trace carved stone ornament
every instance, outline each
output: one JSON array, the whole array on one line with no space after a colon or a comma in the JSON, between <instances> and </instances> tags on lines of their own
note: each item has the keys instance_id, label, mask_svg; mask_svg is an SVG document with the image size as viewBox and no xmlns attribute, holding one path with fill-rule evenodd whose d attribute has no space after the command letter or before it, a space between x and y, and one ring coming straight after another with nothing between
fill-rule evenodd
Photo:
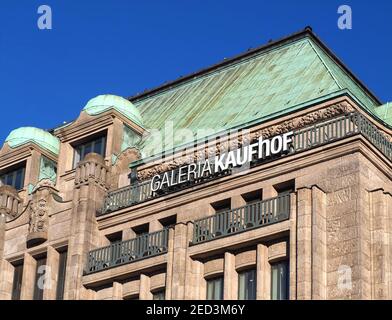
<instances>
[{"instance_id":1,"label":"carved stone ornament","mask_svg":"<svg viewBox=\"0 0 392 320\"><path fill-rule=\"evenodd\" d=\"M39 244L47 240L47 234L49 221L48 206L48 201L50 197L51 191L51 187L41 187L33 194L33 198L29 205L28 211L29 213L29 233L27 239L27 243L28 247Z\"/></svg>"},{"instance_id":2,"label":"carved stone ornament","mask_svg":"<svg viewBox=\"0 0 392 320\"><path fill-rule=\"evenodd\" d=\"M263 138L267 139L296 129L300 129L306 126L344 114L345 114L355 111L355 108L347 102L343 102L297 117L269 127L253 131L250 132L250 140L255 140L262 136ZM249 139L240 136L235 140L226 141L217 143L216 147L211 146L207 147L207 145L204 150L196 150L193 154L179 157L176 159L169 162L162 163L155 166L140 170L138 173L138 179L142 181L150 179L155 175L174 169L180 166L198 162L217 152L217 155L224 152L230 148L240 147L245 143L249 143Z\"/></svg>"}]
</instances>

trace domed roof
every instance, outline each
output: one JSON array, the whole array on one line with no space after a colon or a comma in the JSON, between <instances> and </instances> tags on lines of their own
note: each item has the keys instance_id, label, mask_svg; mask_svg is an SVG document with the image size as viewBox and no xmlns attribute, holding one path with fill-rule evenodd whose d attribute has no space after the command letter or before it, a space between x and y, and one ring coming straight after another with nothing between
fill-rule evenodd
<instances>
[{"instance_id":1,"label":"domed roof","mask_svg":"<svg viewBox=\"0 0 392 320\"><path fill-rule=\"evenodd\" d=\"M12 131L8 136L5 141L11 148L15 148L28 143L34 143L43 148L50 151L58 156L59 152L60 143L59 139L48 132L38 128L30 127L22 127Z\"/></svg>"},{"instance_id":2,"label":"domed roof","mask_svg":"<svg viewBox=\"0 0 392 320\"><path fill-rule=\"evenodd\" d=\"M97 115L106 111L112 108L115 109L134 122L139 125L142 125L142 119L141 115L139 111L131 102L124 98L119 96L107 94L108 95L100 95L90 100L86 105L83 110L90 115Z\"/></svg>"}]
</instances>

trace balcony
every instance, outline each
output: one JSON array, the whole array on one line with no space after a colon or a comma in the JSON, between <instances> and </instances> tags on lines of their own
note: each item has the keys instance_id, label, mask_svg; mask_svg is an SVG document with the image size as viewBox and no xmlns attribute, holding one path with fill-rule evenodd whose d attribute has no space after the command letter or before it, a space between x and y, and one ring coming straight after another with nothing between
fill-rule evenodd
<instances>
[{"instance_id":1,"label":"balcony","mask_svg":"<svg viewBox=\"0 0 392 320\"><path fill-rule=\"evenodd\" d=\"M144 182L134 184L136 185L127 186L123 188L115 190L116 191L109 192L105 199L104 204L102 210L98 215L107 213L115 211L125 207L131 206L145 201L154 198L154 194L151 190L150 181L146 181Z\"/></svg>"},{"instance_id":2,"label":"balcony","mask_svg":"<svg viewBox=\"0 0 392 320\"><path fill-rule=\"evenodd\" d=\"M357 135L362 135L382 153L390 160L392 160L392 142L374 125L365 117L359 113L353 112L353 113L342 115L329 120L326 120L304 128L294 130L293 142L289 152L281 157L301 152L325 145L346 138ZM125 187L108 193L103 208L97 215L103 215L117 210L135 205L158 197L162 195L151 191L150 181L144 181L134 185ZM257 166L275 159L261 159L251 163L251 166ZM188 184L184 186L184 188L199 184L210 180L199 180L197 181L192 181ZM178 190L168 190L163 194L167 194L178 191ZM231 174L228 171L222 175ZM220 178L218 176L212 178Z\"/></svg>"},{"instance_id":3,"label":"balcony","mask_svg":"<svg viewBox=\"0 0 392 320\"><path fill-rule=\"evenodd\" d=\"M161 254L166 253L168 249L168 239L169 229L167 228L157 232L141 235L133 239L112 244L109 246L96 249L89 252L85 274L87 274L118 266Z\"/></svg>"},{"instance_id":4,"label":"balcony","mask_svg":"<svg viewBox=\"0 0 392 320\"><path fill-rule=\"evenodd\" d=\"M289 219L290 215L290 193L274 198L246 205L242 207L216 214L212 216L195 221L194 225L193 240L193 244L197 244L230 235L280 222Z\"/></svg>"}]
</instances>

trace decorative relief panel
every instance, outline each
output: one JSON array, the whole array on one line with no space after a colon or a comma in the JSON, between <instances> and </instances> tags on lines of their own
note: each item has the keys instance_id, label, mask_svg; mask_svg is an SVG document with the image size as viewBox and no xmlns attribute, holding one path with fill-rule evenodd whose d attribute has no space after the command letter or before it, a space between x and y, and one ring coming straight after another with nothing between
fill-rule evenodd
<instances>
[{"instance_id":1,"label":"decorative relief panel","mask_svg":"<svg viewBox=\"0 0 392 320\"><path fill-rule=\"evenodd\" d=\"M35 189L32 196L32 200L29 205L28 209L29 217L29 233L27 239L27 243L28 247L39 244L47 240L47 236L49 221L49 202L51 198L51 195L54 191L53 187L44 185L40 187Z\"/></svg>"}]
</instances>

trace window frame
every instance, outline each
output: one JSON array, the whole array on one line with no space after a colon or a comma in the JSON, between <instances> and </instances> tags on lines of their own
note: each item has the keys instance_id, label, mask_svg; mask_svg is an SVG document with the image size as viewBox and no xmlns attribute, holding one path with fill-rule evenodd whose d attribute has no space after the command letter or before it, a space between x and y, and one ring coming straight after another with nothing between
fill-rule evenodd
<instances>
[{"instance_id":1,"label":"window frame","mask_svg":"<svg viewBox=\"0 0 392 320\"><path fill-rule=\"evenodd\" d=\"M106 157L107 145L107 133L103 133L86 140L77 142L76 143L72 145L74 151L73 158L73 165L72 167L74 170L79 162L84 160L85 156L89 153L94 152L99 154L105 158ZM101 143L100 152L96 152L95 148L96 144L98 141ZM86 153L85 154L87 145L88 146L90 147L90 152Z\"/></svg>"},{"instance_id":2,"label":"window frame","mask_svg":"<svg viewBox=\"0 0 392 320\"><path fill-rule=\"evenodd\" d=\"M166 293L165 288L161 288L161 289L156 290L152 292L152 300L165 300L166 297L165 296ZM161 297L164 299L156 299L156 297Z\"/></svg>"},{"instance_id":3,"label":"window frame","mask_svg":"<svg viewBox=\"0 0 392 320\"><path fill-rule=\"evenodd\" d=\"M271 265L271 300L288 300L290 297L290 271L289 267L290 267L288 259L284 259L273 263ZM276 294L276 298L274 298L274 269L278 267L277 271L280 275L282 269L279 268L281 267L284 266L285 276L285 297L281 298L282 288L281 283L282 283L281 279L282 277L278 275L277 281Z\"/></svg>"},{"instance_id":4,"label":"window frame","mask_svg":"<svg viewBox=\"0 0 392 320\"><path fill-rule=\"evenodd\" d=\"M24 263L23 259L22 261L17 262L13 264L14 269L13 280L12 289L11 300L20 300L21 296L22 283L23 279Z\"/></svg>"},{"instance_id":5,"label":"window frame","mask_svg":"<svg viewBox=\"0 0 392 320\"><path fill-rule=\"evenodd\" d=\"M257 272L256 267L251 267L238 272L238 300L256 300L257 288ZM245 291L243 293L243 297L241 297L241 276L247 274L248 276L251 272L254 276L253 277L253 286L252 295L249 299L249 290L250 290L247 284L251 281L250 280L247 276L244 281L245 288L244 286Z\"/></svg>"},{"instance_id":6,"label":"window frame","mask_svg":"<svg viewBox=\"0 0 392 320\"><path fill-rule=\"evenodd\" d=\"M26 163L22 163L24 164L6 169L0 175L0 186L6 185L10 186L14 188L18 191L23 190L25 186L26 168ZM18 173L21 173L19 185L17 185L17 181ZM7 183L10 176L12 176L12 182L9 184Z\"/></svg>"},{"instance_id":7,"label":"window frame","mask_svg":"<svg viewBox=\"0 0 392 320\"><path fill-rule=\"evenodd\" d=\"M224 276L222 275L218 275L220 276L216 276L206 279L206 300L212 301L215 300L219 301L224 299ZM216 289L218 281L219 281L220 291L220 297L218 298L215 297ZM212 293L213 297L210 297L209 294L210 290L209 289L211 283L212 285Z\"/></svg>"},{"instance_id":8,"label":"window frame","mask_svg":"<svg viewBox=\"0 0 392 320\"><path fill-rule=\"evenodd\" d=\"M36 262L36 266L35 275L34 285L33 300L43 300L44 288L42 288L42 289L38 287L38 280L42 277L46 277L46 268L44 273L38 273L39 269L39 267L48 265L47 264L47 256L46 255L42 256L35 258Z\"/></svg>"},{"instance_id":9,"label":"window frame","mask_svg":"<svg viewBox=\"0 0 392 320\"><path fill-rule=\"evenodd\" d=\"M63 249L62 249L58 252L59 254L59 263L58 274L56 292L56 300L63 300L64 298L65 281L66 275L66 268L67 264L68 254L67 248Z\"/></svg>"}]
</instances>

